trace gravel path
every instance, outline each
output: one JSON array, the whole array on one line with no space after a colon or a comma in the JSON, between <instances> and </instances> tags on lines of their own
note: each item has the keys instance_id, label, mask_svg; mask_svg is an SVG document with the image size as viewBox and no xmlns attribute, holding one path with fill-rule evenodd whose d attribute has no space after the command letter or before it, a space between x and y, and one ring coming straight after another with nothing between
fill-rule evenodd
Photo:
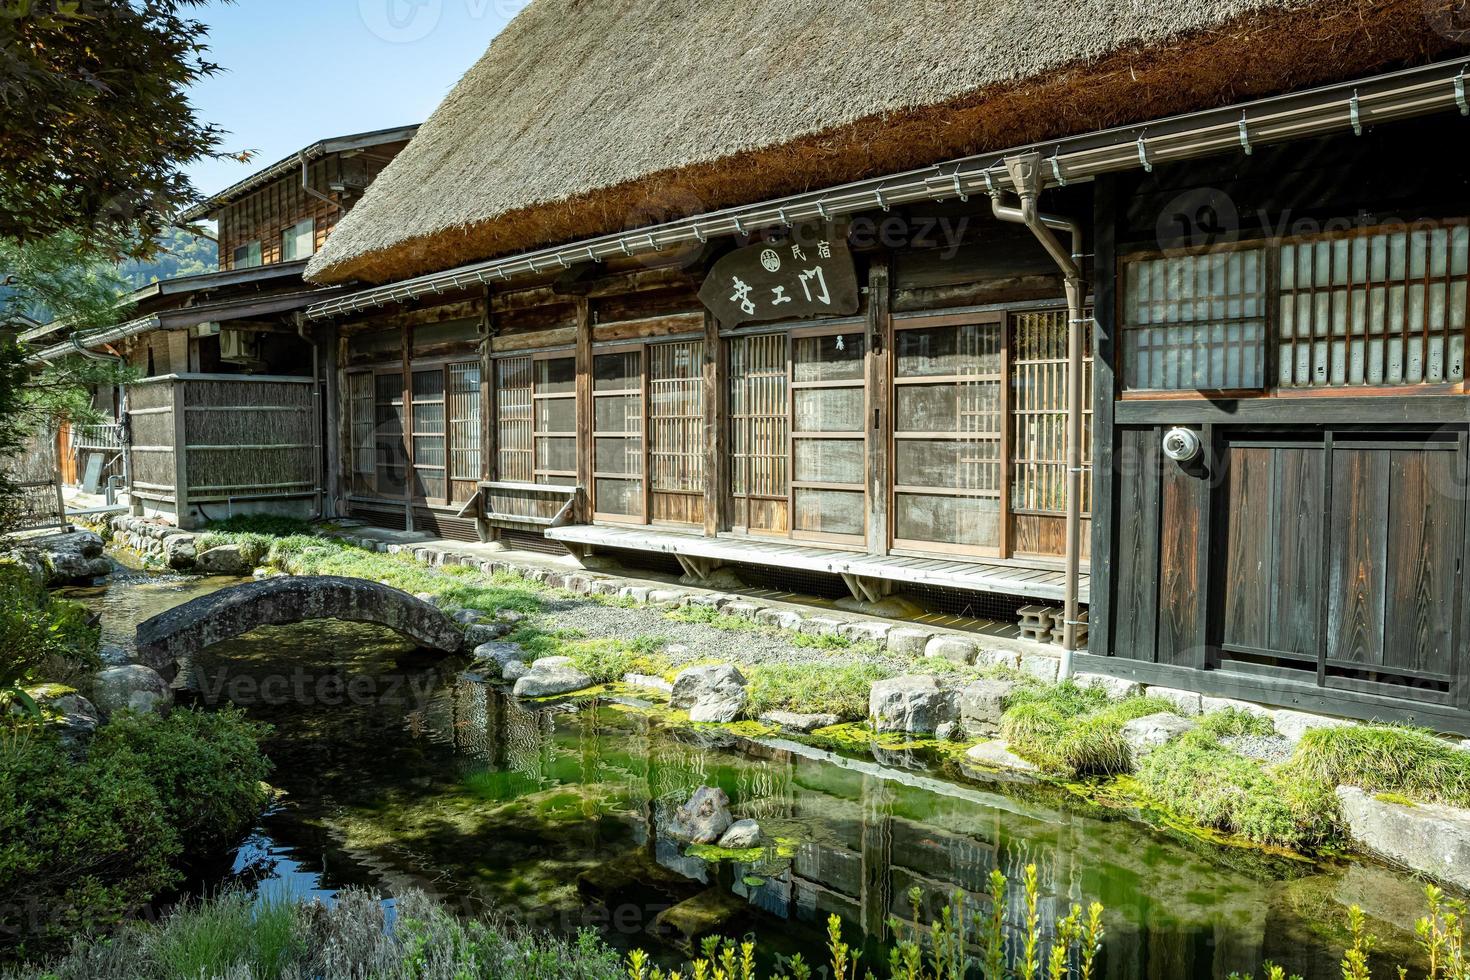
<instances>
[{"instance_id":1,"label":"gravel path","mask_svg":"<svg viewBox=\"0 0 1470 980\"><path fill-rule=\"evenodd\" d=\"M900 673L913 667L905 657L856 649L828 649L795 646L785 632L761 628L727 630L700 623L683 622L667 618L658 606L623 607L589 600L552 597L544 602L544 622L557 628L575 630L588 637L618 637L630 640L642 636L656 637L676 647L665 654L675 666L689 662L715 660L739 664L812 662L824 658L840 659L847 664L859 660L874 663Z\"/></svg>"}]
</instances>

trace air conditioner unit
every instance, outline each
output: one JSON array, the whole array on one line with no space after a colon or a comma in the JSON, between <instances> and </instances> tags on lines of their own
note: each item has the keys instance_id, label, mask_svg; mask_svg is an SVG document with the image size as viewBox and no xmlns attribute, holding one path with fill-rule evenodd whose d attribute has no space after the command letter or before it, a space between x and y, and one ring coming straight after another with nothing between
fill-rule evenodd
<instances>
[{"instance_id":1,"label":"air conditioner unit","mask_svg":"<svg viewBox=\"0 0 1470 980\"><path fill-rule=\"evenodd\" d=\"M204 322L195 325L195 336L201 338L218 335L221 330L219 322Z\"/></svg>"},{"instance_id":2,"label":"air conditioner unit","mask_svg":"<svg viewBox=\"0 0 1470 980\"><path fill-rule=\"evenodd\" d=\"M232 329L223 329L220 333L220 358L222 362L244 364L257 362L258 339L255 334L247 331Z\"/></svg>"}]
</instances>

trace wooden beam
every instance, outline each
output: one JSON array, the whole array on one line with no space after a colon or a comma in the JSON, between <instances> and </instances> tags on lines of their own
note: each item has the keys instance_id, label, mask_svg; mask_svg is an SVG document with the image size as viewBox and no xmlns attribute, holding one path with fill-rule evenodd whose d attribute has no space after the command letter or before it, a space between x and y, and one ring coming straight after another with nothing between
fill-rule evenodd
<instances>
[{"instance_id":1,"label":"wooden beam","mask_svg":"<svg viewBox=\"0 0 1470 980\"><path fill-rule=\"evenodd\" d=\"M1115 367L1118 345L1116 318L1117 301L1116 236L1120 207L1116 176L1106 175L1098 177L1094 188L1093 351L1093 443L1091 517L1091 540L1088 566L1091 574L1088 645L1089 652L1110 657L1116 649L1112 635L1112 567L1117 533L1115 507Z\"/></svg>"}]
</instances>

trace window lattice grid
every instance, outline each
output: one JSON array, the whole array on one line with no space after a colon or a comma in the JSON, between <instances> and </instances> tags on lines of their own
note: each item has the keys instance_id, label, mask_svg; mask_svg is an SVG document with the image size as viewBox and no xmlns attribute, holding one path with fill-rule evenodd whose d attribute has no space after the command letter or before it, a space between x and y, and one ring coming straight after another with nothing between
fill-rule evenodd
<instances>
[{"instance_id":1,"label":"window lattice grid","mask_svg":"<svg viewBox=\"0 0 1470 980\"><path fill-rule=\"evenodd\" d=\"M651 488L656 491L692 492L702 490L704 485L704 407L702 369L704 350L703 340L650 345L648 349L649 363L648 394L649 402L650 474Z\"/></svg>"},{"instance_id":2,"label":"window lattice grid","mask_svg":"<svg viewBox=\"0 0 1470 980\"><path fill-rule=\"evenodd\" d=\"M401 497L405 489L405 476L406 454L403 440L404 434L403 375L399 372L376 374L374 384L375 404L376 488L379 493Z\"/></svg>"},{"instance_id":3,"label":"window lattice grid","mask_svg":"<svg viewBox=\"0 0 1470 980\"><path fill-rule=\"evenodd\" d=\"M1428 227L1372 230L1344 237L1292 242L1281 245L1278 265L1279 317L1278 382L1284 387L1438 384L1463 381L1470 229L1464 223Z\"/></svg>"},{"instance_id":4,"label":"window lattice grid","mask_svg":"<svg viewBox=\"0 0 1470 980\"><path fill-rule=\"evenodd\" d=\"M445 496L446 449L445 444L445 389L444 372L440 367L428 370L414 371L412 375L412 445L416 496L442 500Z\"/></svg>"},{"instance_id":5,"label":"window lattice grid","mask_svg":"<svg viewBox=\"0 0 1470 980\"><path fill-rule=\"evenodd\" d=\"M371 478L374 472L376 440L375 433L374 382L372 373L363 372L348 375L348 391L351 433L352 471L355 477Z\"/></svg>"},{"instance_id":6,"label":"window lattice grid","mask_svg":"<svg viewBox=\"0 0 1470 980\"><path fill-rule=\"evenodd\" d=\"M450 450L450 479L465 481L479 480L481 472L481 407L480 394L481 368L477 361L449 364L447 401Z\"/></svg>"},{"instance_id":7,"label":"window lattice grid","mask_svg":"<svg viewBox=\"0 0 1470 980\"><path fill-rule=\"evenodd\" d=\"M532 394L535 481L551 484L565 484L575 481L577 473L577 448L575 378L575 358L570 356L533 359L535 381Z\"/></svg>"},{"instance_id":8,"label":"window lattice grid","mask_svg":"<svg viewBox=\"0 0 1470 980\"><path fill-rule=\"evenodd\" d=\"M641 520L645 514L644 451L645 422L644 417L644 350L634 348L595 354L593 361L593 496L595 513L613 518Z\"/></svg>"},{"instance_id":9,"label":"window lattice grid","mask_svg":"<svg viewBox=\"0 0 1470 980\"><path fill-rule=\"evenodd\" d=\"M1134 390L1226 390L1263 388L1265 381L1266 297L1266 251L1258 248L1131 260L1125 270L1123 353L1124 385Z\"/></svg>"},{"instance_id":10,"label":"window lattice grid","mask_svg":"<svg viewBox=\"0 0 1470 980\"><path fill-rule=\"evenodd\" d=\"M509 357L496 360L497 477L502 481L529 483L534 482L534 449L532 439L532 373L530 357Z\"/></svg>"},{"instance_id":11,"label":"window lattice grid","mask_svg":"<svg viewBox=\"0 0 1470 980\"><path fill-rule=\"evenodd\" d=\"M789 492L788 463L789 418L786 338L785 334L767 334L735 339L730 344L730 423L732 438L731 486L734 495L785 498Z\"/></svg>"},{"instance_id":12,"label":"window lattice grid","mask_svg":"<svg viewBox=\"0 0 1470 980\"><path fill-rule=\"evenodd\" d=\"M1067 312L1058 310L1015 315L1011 323L1012 475L1010 506L1012 512L1064 513L1066 508L1067 482L1066 459L1066 396L1068 377L1067 350ZM1090 465L1093 424L1092 403L1092 339L1089 331L1084 330L1083 425L1083 466ZM1083 514L1091 511L1091 480L1083 480Z\"/></svg>"}]
</instances>

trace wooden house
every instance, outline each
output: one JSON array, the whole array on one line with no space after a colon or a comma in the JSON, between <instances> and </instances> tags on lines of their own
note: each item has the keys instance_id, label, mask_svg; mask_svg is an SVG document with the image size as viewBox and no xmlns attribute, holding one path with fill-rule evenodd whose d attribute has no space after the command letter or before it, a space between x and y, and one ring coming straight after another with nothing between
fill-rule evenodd
<instances>
[{"instance_id":1,"label":"wooden house","mask_svg":"<svg viewBox=\"0 0 1470 980\"><path fill-rule=\"evenodd\" d=\"M1332 713L1470 727L1467 657L1467 326L1470 190L1456 150L1466 131L1465 35L1454 4L1427 0L1236 0L1218 4L1032 5L985 13L949 0L910 4L589 4L537 0L504 31L309 263L307 277L323 285L370 284L310 305L305 318L330 334L327 506L378 525L678 563L696 577L727 565L754 581L877 603L896 591L942 609L1007 618L1027 606L1066 607L1055 625L1068 667Z\"/></svg>"},{"instance_id":2,"label":"wooden house","mask_svg":"<svg viewBox=\"0 0 1470 980\"><path fill-rule=\"evenodd\" d=\"M78 333L59 322L36 327L25 334L33 364L71 355L122 359L140 377L135 383L95 392L95 406L110 422L68 429L61 454L68 481L96 493L107 480L138 509L192 526L206 520L257 509L282 510L311 517L321 513L322 458L321 363L318 341L297 319L301 310L342 291L305 282L302 274L310 258L387 163L406 146L416 126L325 139L255 173L178 216L181 226L211 219L218 229L220 271L154 282L120 299L118 324Z\"/></svg>"}]
</instances>

